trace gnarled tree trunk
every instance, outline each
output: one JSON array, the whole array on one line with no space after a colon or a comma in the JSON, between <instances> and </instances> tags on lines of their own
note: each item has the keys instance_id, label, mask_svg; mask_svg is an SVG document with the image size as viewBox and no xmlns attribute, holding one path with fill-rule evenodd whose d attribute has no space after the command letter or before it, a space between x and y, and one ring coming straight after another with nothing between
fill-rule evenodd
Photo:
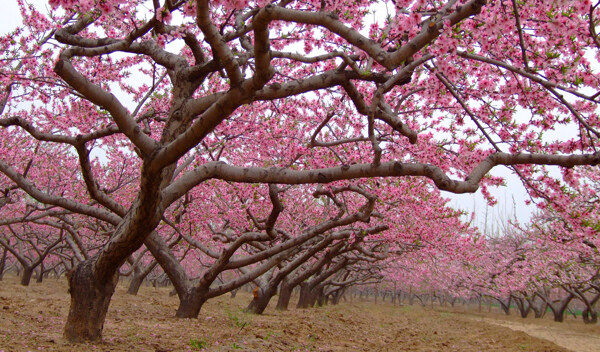
<instances>
[{"instance_id":1,"label":"gnarled tree trunk","mask_svg":"<svg viewBox=\"0 0 600 352\"><path fill-rule=\"evenodd\" d=\"M202 307L208 298L207 296L208 290L206 289L201 290L196 287L194 287L182 293L178 291L179 299L179 305L175 315L178 318L197 318Z\"/></svg>"},{"instance_id":2,"label":"gnarled tree trunk","mask_svg":"<svg viewBox=\"0 0 600 352\"><path fill-rule=\"evenodd\" d=\"M103 327L110 301L118 281L118 273L116 270L113 275L106 280L99 280L94 270L95 261L92 258L81 263L68 275L69 287L69 292L71 296L71 304L64 332L65 337L70 341L75 342L92 341L101 339Z\"/></svg>"}]
</instances>

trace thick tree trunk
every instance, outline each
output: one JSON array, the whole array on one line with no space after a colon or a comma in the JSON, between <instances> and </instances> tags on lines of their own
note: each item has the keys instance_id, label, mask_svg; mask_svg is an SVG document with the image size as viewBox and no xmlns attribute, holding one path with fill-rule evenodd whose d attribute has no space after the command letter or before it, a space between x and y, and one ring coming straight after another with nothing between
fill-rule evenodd
<instances>
[{"instance_id":1,"label":"thick tree trunk","mask_svg":"<svg viewBox=\"0 0 600 352\"><path fill-rule=\"evenodd\" d=\"M547 309L548 305L547 304L544 300L541 300L540 305L536 307L535 300L536 299L531 299L533 300L528 300L531 308L534 312L534 317L537 318L542 318L545 316Z\"/></svg>"},{"instance_id":2,"label":"thick tree trunk","mask_svg":"<svg viewBox=\"0 0 600 352\"><path fill-rule=\"evenodd\" d=\"M555 322L563 322L564 320L564 313L566 309L565 307L565 309L561 309L553 310L553 318Z\"/></svg>"},{"instance_id":3,"label":"thick tree trunk","mask_svg":"<svg viewBox=\"0 0 600 352\"><path fill-rule=\"evenodd\" d=\"M27 286L31 283L30 282L33 272L33 268L27 266L23 266L23 272L21 278L20 284L23 286Z\"/></svg>"},{"instance_id":4,"label":"thick tree trunk","mask_svg":"<svg viewBox=\"0 0 600 352\"><path fill-rule=\"evenodd\" d=\"M320 307L324 306L326 303L326 299L324 293L324 286L320 285L316 289L312 290L314 291L313 296L314 294L314 301L312 305L314 306L315 304Z\"/></svg>"},{"instance_id":5,"label":"thick tree trunk","mask_svg":"<svg viewBox=\"0 0 600 352\"><path fill-rule=\"evenodd\" d=\"M276 308L278 310L287 310L290 302L293 289L294 288L287 286L289 285L282 284L281 287Z\"/></svg>"},{"instance_id":6,"label":"thick tree trunk","mask_svg":"<svg viewBox=\"0 0 600 352\"><path fill-rule=\"evenodd\" d=\"M297 304L297 308L308 308L310 304L311 298L311 292L310 287L308 283L301 283L300 286L300 292L299 299Z\"/></svg>"},{"instance_id":7,"label":"thick tree trunk","mask_svg":"<svg viewBox=\"0 0 600 352\"><path fill-rule=\"evenodd\" d=\"M178 318L197 318L201 309L203 305L208 299L207 294L208 290L201 291L196 288L193 288L183 293L179 293L179 306L176 312L175 316Z\"/></svg>"},{"instance_id":8,"label":"thick tree trunk","mask_svg":"<svg viewBox=\"0 0 600 352\"><path fill-rule=\"evenodd\" d=\"M263 289L259 289L254 297L246 309L248 312L256 314L262 314L268 305L271 299L276 292L276 285L275 288L269 287Z\"/></svg>"},{"instance_id":9,"label":"thick tree trunk","mask_svg":"<svg viewBox=\"0 0 600 352\"><path fill-rule=\"evenodd\" d=\"M69 275L69 292L71 296L71 304L64 332L64 336L71 342L93 341L100 340L106 315L107 313L110 301L118 281L118 272L115 272L105 283L98 279L94 270L95 260L87 260L78 265Z\"/></svg>"},{"instance_id":10,"label":"thick tree trunk","mask_svg":"<svg viewBox=\"0 0 600 352\"><path fill-rule=\"evenodd\" d=\"M570 302L574 297L573 293L569 293L569 294L560 300L552 303L553 304L548 304L552 311L554 316L554 321L559 322L563 322L564 320L565 311L566 311L568 307Z\"/></svg>"}]
</instances>

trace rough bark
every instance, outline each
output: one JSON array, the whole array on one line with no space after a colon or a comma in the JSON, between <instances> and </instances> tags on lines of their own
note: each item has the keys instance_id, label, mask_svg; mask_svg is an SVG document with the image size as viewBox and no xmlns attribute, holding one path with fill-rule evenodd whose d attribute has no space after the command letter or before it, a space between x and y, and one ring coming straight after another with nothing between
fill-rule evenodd
<instances>
[{"instance_id":1,"label":"rough bark","mask_svg":"<svg viewBox=\"0 0 600 352\"><path fill-rule=\"evenodd\" d=\"M23 286L27 286L31 283L30 282L33 272L33 268L29 266L23 266L23 272L21 277L20 284Z\"/></svg>"},{"instance_id":2,"label":"rough bark","mask_svg":"<svg viewBox=\"0 0 600 352\"><path fill-rule=\"evenodd\" d=\"M249 312L257 314L262 314L268 305L272 297L275 295L277 286L274 288L270 285L264 288L259 289L246 309Z\"/></svg>"},{"instance_id":3,"label":"rough bark","mask_svg":"<svg viewBox=\"0 0 600 352\"><path fill-rule=\"evenodd\" d=\"M118 274L115 270L113 275L104 280L99 280L95 274L94 267L95 261L91 259L79 264L69 275L69 292L71 296L71 304L64 332L64 336L71 342L93 341L100 340L106 315L108 310L110 300L115 290L118 280Z\"/></svg>"},{"instance_id":4,"label":"rough bark","mask_svg":"<svg viewBox=\"0 0 600 352\"><path fill-rule=\"evenodd\" d=\"M197 318L202 307L204 303L208 300L208 295L207 297L208 290L205 289L203 290L197 288L193 288L183 293L177 291L179 298L179 305L175 315L178 318Z\"/></svg>"},{"instance_id":5,"label":"rough bark","mask_svg":"<svg viewBox=\"0 0 600 352\"><path fill-rule=\"evenodd\" d=\"M304 282L300 284L300 293L298 302L296 307L299 308L308 308L311 297L310 285L306 282Z\"/></svg>"},{"instance_id":6,"label":"rough bark","mask_svg":"<svg viewBox=\"0 0 600 352\"><path fill-rule=\"evenodd\" d=\"M277 310L287 310L290 302L293 290L293 287L289 286L286 280L284 280L281 285L278 300L276 307Z\"/></svg>"}]
</instances>

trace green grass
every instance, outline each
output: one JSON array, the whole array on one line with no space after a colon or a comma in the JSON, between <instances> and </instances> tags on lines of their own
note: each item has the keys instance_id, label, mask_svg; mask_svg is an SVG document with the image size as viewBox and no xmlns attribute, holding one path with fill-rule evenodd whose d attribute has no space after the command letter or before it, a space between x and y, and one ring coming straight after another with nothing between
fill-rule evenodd
<instances>
[{"instance_id":1,"label":"green grass","mask_svg":"<svg viewBox=\"0 0 600 352\"><path fill-rule=\"evenodd\" d=\"M190 339L189 345L193 348L198 349L202 349L207 347L208 346L208 342L207 341L203 339L203 340Z\"/></svg>"}]
</instances>

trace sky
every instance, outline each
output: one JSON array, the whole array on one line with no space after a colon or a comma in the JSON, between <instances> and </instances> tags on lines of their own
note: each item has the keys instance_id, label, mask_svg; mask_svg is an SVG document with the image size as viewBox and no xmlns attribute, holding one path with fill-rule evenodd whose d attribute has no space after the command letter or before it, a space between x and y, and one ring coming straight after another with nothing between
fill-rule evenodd
<instances>
[{"instance_id":1,"label":"sky","mask_svg":"<svg viewBox=\"0 0 600 352\"><path fill-rule=\"evenodd\" d=\"M483 231L486 223L489 225L494 222L505 221L509 218L515 217L521 223L526 223L535 211L535 205L526 205L525 201L529 199L526 190L517 176L511 173L509 169L505 167L495 167L490 173L496 176L503 176L506 180L506 186L489 189L491 194L497 199L498 203L493 207L488 207L487 202L483 197L480 190L473 194L453 194L449 192L443 192L443 195L451 199L450 204L455 208L463 210L468 213L475 212L475 222ZM3 0L3 6L0 12L0 34L6 33L21 25L20 17L16 0ZM47 1L43 0L30 0L27 2L42 6L47 6Z\"/></svg>"}]
</instances>

